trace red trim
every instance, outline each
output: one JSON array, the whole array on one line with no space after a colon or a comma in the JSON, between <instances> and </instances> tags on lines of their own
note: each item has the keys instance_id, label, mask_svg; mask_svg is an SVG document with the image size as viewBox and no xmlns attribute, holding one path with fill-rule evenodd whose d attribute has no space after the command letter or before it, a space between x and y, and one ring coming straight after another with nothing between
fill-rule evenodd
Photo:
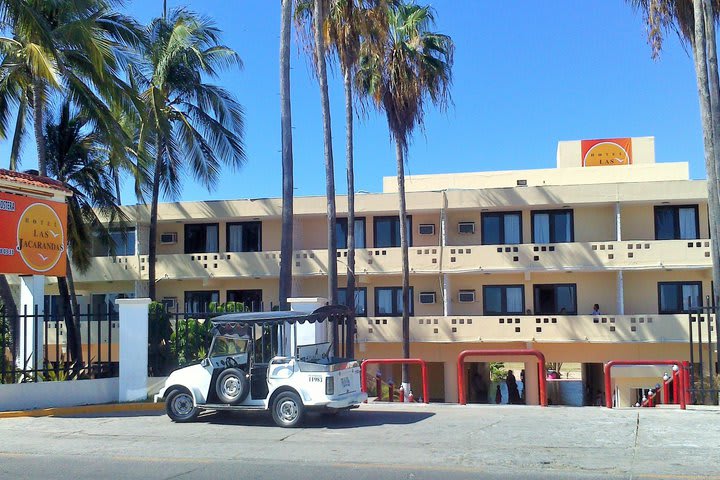
<instances>
[{"instance_id":1,"label":"red trim","mask_svg":"<svg viewBox=\"0 0 720 480\"><path fill-rule=\"evenodd\" d=\"M4 180L38 187L49 188L65 192L72 192L63 183L53 179L4 169L0 169L0 180Z\"/></svg>"},{"instance_id":2,"label":"red trim","mask_svg":"<svg viewBox=\"0 0 720 480\"><path fill-rule=\"evenodd\" d=\"M465 350L458 355L457 366L458 392L459 403L463 405L467 404L466 394L464 386L465 382L464 367L464 361L467 356L535 356L538 361L539 389L540 406L547 406L546 384L545 357L540 351L532 349L501 349L499 350Z\"/></svg>"},{"instance_id":3,"label":"red trim","mask_svg":"<svg viewBox=\"0 0 720 480\"><path fill-rule=\"evenodd\" d=\"M644 366L677 365L682 368L679 373L680 385L680 390L683 392L685 391L687 369L685 369L685 362L681 362L676 360L614 360L606 363L604 367L605 392L606 398L606 404L607 408L612 408L612 383L611 370L613 366ZM683 394L680 397L680 409L686 410L686 396Z\"/></svg>"},{"instance_id":4,"label":"red trim","mask_svg":"<svg viewBox=\"0 0 720 480\"><path fill-rule=\"evenodd\" d=\"M428 382L427 365L425 361L419 358L401 359L390 359L387 358L383 359L366 359L361 364L361 392L367 392L366 376L368 364L419 364L421 367L421 372L423 396L424 403L429 403ZM392 402L392 392L390 395Z\"/></svg>"}]
</instances>

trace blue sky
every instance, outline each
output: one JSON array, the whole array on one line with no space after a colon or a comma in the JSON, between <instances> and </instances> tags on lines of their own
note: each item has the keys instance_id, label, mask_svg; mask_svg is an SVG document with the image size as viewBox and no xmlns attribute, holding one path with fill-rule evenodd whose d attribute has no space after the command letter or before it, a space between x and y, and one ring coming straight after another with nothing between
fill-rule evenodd
<instances>
[{"instance_id":1,"label":"blue sky","mask_svg":"<svg viewBox=\"0 0 720 480\"><path fill-rule=\"evenodd\" d=\"M661 59L652 61L641 16L621 0L557 1L549 9L547 1L493 2L483 0L435 0L437 30L450 35L456 43L453 95L454 106L444 113L428 108L425 131L417 131L410 151L406 174L417 174L554 167L557 140L655 135L657 162L688 161L692 178L705 178L697 95L692 61L674 35L668 36ZM245 108L247 165L237 172L225 170L218 185L211 193L187 179L181 200L269 197L281 195L279 97L278 92L279 0L168 0L169 6L187 5L192 10L212 16L224 33L225 43L235 49L245 61L244 70L227 73L220 82L234 93ZM291 72L296 195L324 195L324 167L319 92L304 55L294 42ZM381 191L381 177L395 174L395 158L384 118L371 111L356 123L356 190ZM341 76L332 73L330 79L337 192L345 193L344 112ZM128 3L127 11L143 21L160 14L163 0L135 0ZM26 144L24 168L32 168L34 142ZM131 198L129 187L124 199Z\"/></svg>"}]
</instances>

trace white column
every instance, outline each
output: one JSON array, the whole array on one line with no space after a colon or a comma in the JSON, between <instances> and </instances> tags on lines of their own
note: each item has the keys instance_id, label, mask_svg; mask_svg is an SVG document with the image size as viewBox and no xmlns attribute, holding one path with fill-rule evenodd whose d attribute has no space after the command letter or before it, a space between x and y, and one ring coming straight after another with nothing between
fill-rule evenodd
<instances>
[{"instance_id":1,"label":"white column","mask_svg":"<svg viewBox=\"0 0 720 480\"><path fill-rule=\"evenodd\" d=\"M19 335L20 339L17 360L16 358L17 367L21 369L41 369L44 361L44 330L43 326L44 304L44 292L45 280L43 276L35 275L31 276L20 276L20 283L19 328Z\"/></svg>"},{"instance_id":2,"label":"white column","mask_svg":"<svg viewBox=\"0 0 720 480\"><path fill-rule=\"evenodd\" d=\"M624 315L624 290L623 271L617 271L617 295L616 293L617 302L616 311L618 315ZM622 228L621 215L620 202L616 202L615 206L616 226L616 242L622 242L622 233L621 235Z\"/></svg>"},{"instance_id":3,"label":"white column","mask_svg":"<svg viewBox=\"0 0 720 480\"><path fill-rule=\"evenodd\" d=\"M617 315L625 315L624 308L624 284L623 271L621 270L617 272Z\"/></svg>"},{"instance_id":4,"label":"white column","mask_svg":"<svg viewBox=\"0 0 720 480\"><path fill-rule=\"evenodd\" d=\"M450 316L450 304L451 300L450 283L448 274L443 274L443 316Z\"/></svg>"},{"instance_id":5,"label":"white column","mask_svg":"<svg viewBox=\"0 0 720 480\"><path fill-rule=\"evenodd\" d=\"M125 402L147 399L148 344L148 311L151 300L147 298L138 298L134 299L116 299L115 303L119 308L119 402Z\"/></svg>"}]
</instances>

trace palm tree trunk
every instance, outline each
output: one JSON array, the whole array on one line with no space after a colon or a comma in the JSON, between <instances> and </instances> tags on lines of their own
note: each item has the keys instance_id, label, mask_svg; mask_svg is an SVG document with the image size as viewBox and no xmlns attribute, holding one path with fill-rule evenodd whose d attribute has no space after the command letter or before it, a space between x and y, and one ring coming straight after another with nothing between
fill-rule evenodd
<instances>
[{"instance_id":1,"label":"palm tree trunk","mask_svg":"<svg viewBox=\"0 0 720 480\"><path fill-rule=\"evenodd\" d=\"M33 82L33 103L34 125L34 131L37 148L38 160L38 167L39 175L45 177L47 176L46 153L46 148L43 130L43 110L44 106L42 100L42 86L41 82L37 80Z\"/></svg>"},{"instance_id":2,"label":"palm tree trunk","mask_svg":"<svg viewBox=\"0 0 720 480\"><path fill-rule=\"evenodd\" d=\"M148 294L151 300L155 302L156 296L156 279L157 225L160 179L162 171L162 166L160 140L157 140L156 159L153 180L150 218L150 222L148 247Z\"/></svg>"},{"instance_id":3,"label":"palm tree trunk","mask_svg":"<svg viewBox=\"0 0 720 480\"><path fill-rule=\"evenodd\" d=\"M334 164L332 146L331 118L330 111L324 41L322 27L325 18L322 1L314 1L314 10L315 61L317 62L317 69L321 98L325 160L328 229L327 233L328 243L328 299L331 305L337 304L337 255L336 232L336 214L334 172ZM336 354L338 346L338 327L336 322L333 326L333 343Z\"/></svg>"},{"instance_id":4,"label":"palm tree trunk","mask_svg":"<svg viewBox=\"0 0 720 480\"><path fill-rule=\"evenodd\" d=\"M404 149L400 140L396 138L397 181L398 185L399 207L400 232L402 263L402 296L403 310L402 314L403 354L403 358L410 358L409 323L409 319L410 313L409 308L410 304L409 291L409 247L407 226L406 217L407 219L405 188L404 180ZM409 365L403 363L402 370L402 382L403 388L407 395L410 391Z\"/></svg>"},{"instance_id":5,"label":"palm tree trunk","mask_svg":"<svg viewBox=\"0 0 720 480\"><path fill-rule=\"evenodd\" d=\"M117 168L113 168L113 176L115 187L115 198L116 196L117 205L122 205L121 196L120 180L119 175L120 177L119 172Z\"/></svg>"},{"instance_id":6,"label":"palm tree trunk","mask_svg":"<svg viewBox=\"0 0 720 480\"><path fill-rule=\"evenodd\" d=\"M348 319L346 345L346 356L354 359L355 319L355 285L356 281L355 274L355 209L354 186L354 158L353 135L353 114L352 77L350 68L346 67L343 70L345 96L346 130L347 192L347 206L348 210L347 227L347 247L348 251L347 264L346 303L353 315Z\"/></svg>"},{"instance_id":7,"label":"palm tree trunk","mask_svg":"<svg viewBox=\"0 0 720 480\"><path fill-rule=\"evenodd\" d=\"M58 277L58 290L63 303L63 316L67 332L67 344L70 357L73 363L79 367L82 363L82 354L79 327L76 323L76 317L77 310L74 306L74 302L68 286L68 282L66 277ZM70 270L69 264L67 269Z\"/></svg>"},{"instance_id":8,"label":"palm tree trunk","mask_svg":"<svg viewBox=\"0 0 720 480\"><path fill-rule=\"evenodd\" d=\"M161 150L162 142L157 138L155 152L155 172L153 176L152 198L150 202L150 227L148 243L148 295L153 302L155 301L155 264L157 256L157 215L158 203L160 200L160 177L162 174L162 152Z\"/></svg>"},{"instance_id":9,"label":"palm tree trunk","mask_svg":"<svg viewBox=\"0 0 720 480\"><path fill-rule=\"evenodd\" d=\"M17 305L13 296L12 291L5 275L1 273L0 278L0 300L1 298L5 311L4 310L5 318L10 320L9 322L12 340L12 346L13 354L16 355L18 350L18 339L19 319Z\"/></svg>"},{"instance_id":10,"label":"palm tree trunk","mask_svg":"<svg viewBox=\"0 0 720 480\"><path fill-rule=\"evenodd\" d=\"M693 51L701 116L708 190L708 203L710 230L714 238L712 243L713 277L714 288L717 290L720 285L720 258L718 258L718 248L717 243L720 239L717 234L720 217L720 205L718 201L718 189L716 163L716 154L714 142L712 114L707 65L707 41L704 18L703 0L693 0L694 14L694 22Z\"/></svg>"},{"instance_id":11,"label":"palm tree trunk","mask_svg":"<svg viewBox=\"0 0 720 480\"><path fill-rule=\"evenodd\" d=\"M279 284L279 296L280 310L289 310L287 299L292 295L293 211L294 180L293 175L292 126L290 94L290 41L292 10L292 0L282 0L281 21L280 56L281 123L282 149L282 194L283 198L282 209L281 258Z\"/></svg>"},{"instance_id":12,"label":"palm tree trunk","mask_svg":"<svg viewBox=\"0 0 720 480\"><path fill-rule=\"evenodd\" d=\"M720 176L718 170L720 166L720 81L718 77L718 65L715 26L711 19L715 18L713 1L703 0L704 6L704 16L706 31L707 58L709 75L708 86L710 97L710 101L713 142L715 157L714 157L712 177L709 172L707 181L715 184L716 194L720 196ZM712 242L713 274L713 284L712 295L717 300L720 294L720 197L715 204L708 203L708 210L710 222L710 239L716 239Z\"/></svg>"}]
</instances>

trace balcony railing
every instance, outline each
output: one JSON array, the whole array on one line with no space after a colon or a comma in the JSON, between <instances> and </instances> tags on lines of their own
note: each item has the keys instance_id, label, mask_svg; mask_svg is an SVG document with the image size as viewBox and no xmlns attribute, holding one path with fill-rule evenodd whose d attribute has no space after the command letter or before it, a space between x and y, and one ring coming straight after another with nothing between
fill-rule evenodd
<instances>
[{"instance_id":1,"label":"balcony railing","mask_svg":"<svg viewBox=\"0 0 720 480\"><path fill-rule=\"evenodd\" d=\"M581 242L550 244L495 245L452 247L444 247L442 271L450 273L469 270L492 271L559 270L575 269L580 270L609 269L668 268L686 268L707 267L711 266L710 240L699 240L628 241L612 242Z\"/></svg>"},{"instance_id":2,"label":"balcony railing","mask_svg":"<svg viewBox=\"0 0 720 480\"><path fill-rule=\"evenodd\" d=\"M409 251L410 273L508 272L534 270L579 270L677 268L709 268L711 264L710 239L695 240L633 241L609 242L582 242L546 244L411 247ZM185 279L209 277L275 277L279 276L280 252L276 251L242 252L157 255L157 278L164 277ZM131 281L147 279L148 256L125 256L121 257L94 257L90 268L84 273L76 272L76 282ZM402 270L401 248L368 248L356 250L355 274L400 274ZM327 273L328 257L325 249L297 250L293 253L293 275L301 276L323 275ZM344 274L347 266L347 250L337 250L338 273Z\"/></svg>"},{"instance_id":3,"label":"balcony railing","mask_svg":"<svg viewBox=\"0 0 720 480\"><path fill-rule=\"evenodd\" d=\"M670 315L641 314L637 315L570 316L556 315L496 316L424 316L410 317L410 340L417 342L563 342L626 343L647 342L686 342L688 337L688 317L684 314ZM358 342L402 342L402 317L368 317L357 319Z\"/></svg>"}]
</instances>

